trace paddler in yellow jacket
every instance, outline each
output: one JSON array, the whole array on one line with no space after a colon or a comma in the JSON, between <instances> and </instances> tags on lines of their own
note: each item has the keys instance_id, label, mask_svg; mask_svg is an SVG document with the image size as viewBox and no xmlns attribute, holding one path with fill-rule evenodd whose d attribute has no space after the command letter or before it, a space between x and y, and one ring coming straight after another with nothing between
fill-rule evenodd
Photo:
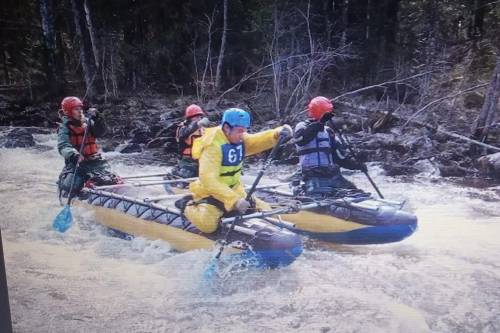
<instances>
[{"instance_id":1,"label":"paddler in yellow jacket","mask_svg":"<svg viewBox=\"0 0 500 333\"><path fill-rule=\"evenodd\" d=\"M199 230L205 233L211 233L216 231L220 218L225 214L232 212L243 214L253 205L245 199L246 195L243 183L240 181L244 157L260 153L273 147L278 141L281 132L289 138L294 134L289 124L284 126L254 134L246 134L251 122L249 113L240 109L232 108L225 111L222 119L221 126L206 129L202 137L195 140L193 146L192 157L199 160L199 180L190 184L190 190L193 195L193 200L187 203L184 213L188 220L194 224ZM270 208L268 204L260 200L255 199L256 209L261 210Z\"/></svg>"}]
</instances>

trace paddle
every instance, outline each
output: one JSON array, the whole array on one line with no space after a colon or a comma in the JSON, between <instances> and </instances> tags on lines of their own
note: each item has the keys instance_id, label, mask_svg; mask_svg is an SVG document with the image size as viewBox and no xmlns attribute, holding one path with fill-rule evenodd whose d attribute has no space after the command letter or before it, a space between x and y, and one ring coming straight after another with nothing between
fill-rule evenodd
<instances>
[{"instance_id":1,"label":"paddle","mask_svg":"<svg viewBox=\"0 0 500 333\"><path fill-rule=\"evenodd\" d=\"M352 147L349 142L344 136L342 132L335 125L332 120L329 120L329 124L336 133L338 133L340 141L341 141L343 145L345 145L355 160L359 163L359 161L358 157L356 153L352 148ZM366 170L362 170L362 171L365 175L377 193L380 197L380 198L384 199L384 197L375 183Z\"/></svg>"},{"instance_id":2,"label":"paddle","mask_svg":"<svg viewBox=\"0 0 500 333\"><path fill-rule=\"evenodd\" d=\"M228 244L229 237L238 222L242 219L244 214L240 214L233 219L230 226L227 231L219 249L217 253L211 260L204 273L204 278L207 279L211 278L215 272L216 264L218 260L222 254L225 248ZM275 157L276 156L280 146L288 139L286 136L280 133L279 139L277 144L273 148L271 152L262 165L257 176L254 181L251 188L247 193L246 200L250 201L252 196L256 189L258 184L264 173Z\"/></svg>"},{"instance_id":3,"label":"paddle","mask_svg":"<svg viewBox=\"0 0 500 333\"><path fill-rule=\"evenodd\" d=\"M64 233L71 227L73 218L70 207L72 198L72 192L74 185L76 176L80 163L79 159L75 165L75 169L72 176L72 180L69 192L68 193L68 199L66 204L61 211L55 218L52 225L54 230ZM88 122L84 132L83 140L81 144L79 152L80 156L82 155L86 140L89 126Z\"/></svg>"}]
</instances>

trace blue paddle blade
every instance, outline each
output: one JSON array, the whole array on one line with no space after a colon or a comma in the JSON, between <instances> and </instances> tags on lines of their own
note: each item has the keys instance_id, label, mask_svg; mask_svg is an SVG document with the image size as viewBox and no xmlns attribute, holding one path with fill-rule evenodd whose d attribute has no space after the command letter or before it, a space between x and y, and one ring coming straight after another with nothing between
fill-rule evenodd
<instances>
[{"instance_id":1,"label":"blue paddle blade","mask_svg":"<svg viewBox=\"0 0 500 333\"><path fill-rule=\"evenodd\" d=\"M69 205L65 205L63 209L61 211L55 218L53 222L53 229L59 232L63 233L68 230L71 226L72 222L72 214Z\"/></svg>"},{"instance_id":2,"label":"blue paddle blade","mask_svg":"<svg viewBox=\"0 0 500 333\"><path fill-rule=\"evenodd\" d=\"M217 260L216 258L212 258L205 270L203 274L203 279L207 282L211 281L215 274L216 274L217 266Z\"/></svg>"}]
</instances>

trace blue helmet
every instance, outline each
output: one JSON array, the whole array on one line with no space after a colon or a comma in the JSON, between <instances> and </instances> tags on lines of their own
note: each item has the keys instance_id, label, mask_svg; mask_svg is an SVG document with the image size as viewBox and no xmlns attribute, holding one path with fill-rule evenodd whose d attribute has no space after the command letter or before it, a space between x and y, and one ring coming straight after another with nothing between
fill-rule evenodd
<instances>
[{"instance_id":1,"label":"blue helmet","mask_svg":"<svg viewBox=\"0 0 500 333\"><path fill-rule=\"evenodd\" d=\"M249 128L251 124L251 118L249 113L241 109L237 108L231 108L224 111L224 113L222 119L222 124L223 126L226 122L229 126L234 127L242 127Z\"/></svg>"}]
</instances>

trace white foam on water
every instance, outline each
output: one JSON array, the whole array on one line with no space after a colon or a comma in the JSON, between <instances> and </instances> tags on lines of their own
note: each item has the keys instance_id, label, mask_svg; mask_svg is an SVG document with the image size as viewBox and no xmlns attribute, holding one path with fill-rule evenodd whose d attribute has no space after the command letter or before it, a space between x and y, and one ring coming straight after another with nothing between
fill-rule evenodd
<instances>
[{"instance_id":1,"label":"white foam on water","mask_svg":"<svg viewBox=\"0 0 500 333\"><path fill-rule=\"evenodd\" d=\"M289 267L277 270L261 270L222 266L224 277L207 286L201 278L213 253L209 251L174 252L166 242L138 238L127 240L110 236L106 229L96 224L92 213L73 206L74 226L64 234L55 233L51 227L52 220L61 208L57 202L55 182L63 163L56 150L24 149L0 149L0 224L4 241L12 314L16 331L59 332L181 332L192 331L267 332L500 332L500 265L497 257L500 252L500 212L497 189L474 189L459 187L443 180L421 178L411 182L383 176L379 169L369 167L375 181L388 199L406 199L419 218L419 229L410 238L395 244L373 246L345 246L316 244ZM106 154L114 170L123 175L165 172L165 167L134 165L132 156L124 163L120 154ZM358 172L348 176L364 189L373 192L368 181ZM56 144L55 135L36 135L37 142L48 146ZM147 193L153 195L163 194L159 185ZM262 181L269 183L277 181L269 177Z\"/></svg>"}]
</instances>

